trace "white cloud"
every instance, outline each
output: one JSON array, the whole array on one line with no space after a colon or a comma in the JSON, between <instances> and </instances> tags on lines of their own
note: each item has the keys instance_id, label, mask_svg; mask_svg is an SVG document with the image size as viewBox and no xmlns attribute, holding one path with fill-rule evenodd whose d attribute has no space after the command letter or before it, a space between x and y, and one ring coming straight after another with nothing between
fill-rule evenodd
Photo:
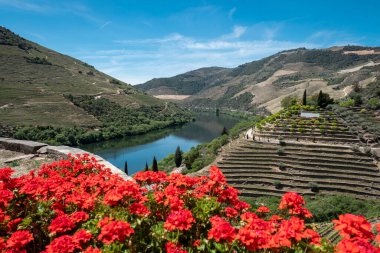
<instances>
[{"instance_id":1,"label":"white cloud","mask_svg":"<svg viewBox=\"0 0 380 253\"><path fill-rule=\"evenodd\" d=\"M316 44L307 42L297 42L269 39L261 39L251 40L242 38L248 28L241 26L235 26L231 33L223 35L213 39L203 40L183 35L179 33L175 33L159 38L152 38L136 40L120 40L116 41L116 48L112 48L108 50L97 51L91 54L81 55L77 56L109 74L126 82L134 84L142 83L153 78L162 77L167 77L182 73L199 68L211 66L230 67L235 67L241 64L262 58L286 49L305 47L311 48L318 47Z\"/></svg>"},{"instance_id":2,"label":"white cloud","mask_svg":"<svg viewBox=\"0 0 380 253\"><path fill-rule=\"evenodd\" d=\"M37 12L42 13L46 13L52 10L53 8L49 5L45 4L44 2L38 1L31 2L19 0L0 0L0 5L6 6L22 10L27 11Z\"/></svg>"},{"instance_id":3,"label":"white cloud","mask_svg":"<svg viewBox=\"0 0 380 253\"><path fill-rule=\"evenodd\" d=\"M307 42L312 43L317 43L325 47L327 46L336 45L358 44L365 40L365 37L357 37L353 36L350 34L343 31L327 30L322 30L312 33L306 40Z\"/></svg>"},{"instance_id":4,"label":"white cloud","mask_svg":"<svg viewBox=\"0 0 380 253\"><path fill-rule=\"evenodd\" d=\"M237 9L238 8L234 7L233 8L229 10L228 14L228 18L231 19L233 18L233 16L235 13Z\"/></svg>"},{"instance_id":5,"label":"white cloud","mask_svg":"<svg viewBox=\"0 0 380 253\"><path fill-rule=\"evenodd\" d=\"M247 28L248 27L240 26L236 25L238 26L234 26L232 33L224 35L220 38L225 39L237 39L239 38L246 32Z\"/></svg>"},{"instance_id":6,"label":"white cloud","mask_svg":"<svg viewBox=\"0 0 380 253\"><path fill-rule=\"evenodd\" d=\"M99 27L99 29L103 29L104 28L112 23L111 21L108 21L106 22Z\"/></svg>"}]
</instances>

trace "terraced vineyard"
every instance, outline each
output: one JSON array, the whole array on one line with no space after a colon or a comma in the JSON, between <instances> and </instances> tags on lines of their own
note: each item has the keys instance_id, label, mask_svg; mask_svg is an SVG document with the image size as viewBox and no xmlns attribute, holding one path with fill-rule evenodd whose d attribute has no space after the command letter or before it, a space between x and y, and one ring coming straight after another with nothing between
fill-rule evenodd
<instances>
[{"instance_id":1,"label":"terraced vineyard","mask_svg":"<svg viewBox=\"0 0 380 253\"><path fill-rule=\"evenodd\" d=\"M347 124L347 125L352 133L357 133L362 141L366 143L380 143L380 110L371 110L367 108L359 107L344 107L335 105L333 108L333 111L343 118Z\"/></svg>"},{"instance_id":2,"label":"terraced vineyard","mask_svg":"<svg viewBox=\"0 0 380 253\"><path fill-rule=\"evenodd\" d=\"M295 108L280 112L272 115L256 126L255 137L259 138L259 140L263 139L284 138L292 140L305 141L336 143L359 143L359 139L355 134L350 132L345 122L334 113L330 111L326 111L307 106L307 110L319 115L319 117L300 117L301 109L296 107Z\"/></svg>"},{"instance_id":3,"label":"terraced vineyard","mask_svg":"<svg viewBox=\"0 0 380 253\"><path fill-rule=\"evenodd\" d=\"M234 142L224 150L223 158L218 164L230 184L240 190L243 196L279 196L289 191L295 191L304 195L344 193L359 198L380 198L380 172L375 160L369 155L352 147L359 145L359 139L348 131L347 127L332 112L320 111L321 116L317 119L307 119L299 117L296 113L287 111L269 117L257 125L253 133L249 131L245 136ZM290 130L297 121L297 127L301 127L305 130L297 132ZM324 132L317 130L317 126L323 126ZM320 124L316 124L317 120Z\"/></svg>"}]
</instances>

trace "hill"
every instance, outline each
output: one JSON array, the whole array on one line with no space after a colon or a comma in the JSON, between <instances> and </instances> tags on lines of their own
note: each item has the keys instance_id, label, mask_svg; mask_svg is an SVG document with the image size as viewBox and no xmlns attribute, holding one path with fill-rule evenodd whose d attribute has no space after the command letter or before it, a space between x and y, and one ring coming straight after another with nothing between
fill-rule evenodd
<instances>
[{"instance_id":1,"label":"hill","mask_svg":"<svg viewBox=\"0 0 380 253\"><path fill-rule=\"evenodd\" d=\"M304 195L312 195L321 194L328 195L343 194L358 198L380 198L380 188L378 187L380 178L378 158L375 154L379 149L364 144L355 132L351 132L343 118L332 111L319 109L312 106L303 107L295 106L275 114L258 123L244 136L225 148L218 165L226 176L228 182L233 186L241 191L243 196L280 196L283 192L294 191ZM302 116L301 111L315 112L319 116L311 118Z\"/></svg>"},{"instance_id":2,"label":"hill","mask_svg":"<svg viewBox=\"0 0 380 253\"><path fill-rule=\"evenodd\" d=\"M216 107L243 110L254 110L258 107L271 112L278 112L281 107L281 100L288 96L302 97L302 93L306 88L309 95L315 94L321 90L327 92L334 98L342 98L352 91L353 85L357 84L363 87L377 80L380 73L380 48L353 46L344 46L325 49L309 49L301 48L283 51L266 58L241 65L233 69L217 68L205 68L189 72L169 78L154 79L136 87L152 95L166 97L162 95L182 95L180 102L185 105L191 107L215 108Z\"/></svg>"},{"instance_id":3,"label":"hill","mask_svg":"<svg viewBox=\"0 0 380 253\"><path fill-rule=\"evenodd\" d=\"M4 27L0 27L0 61L4 64L0 64L0 85L1 89L0 98L0 136L13 136L19 138L74 145L78 144L145 132L154 129L185 122L189 117L185 112L177 106L147 95L131 86L99 71L86 63L74 58L64 55L22 38ZM66 138L69 132L73 137Z\"/></svg>"}]
</instances>

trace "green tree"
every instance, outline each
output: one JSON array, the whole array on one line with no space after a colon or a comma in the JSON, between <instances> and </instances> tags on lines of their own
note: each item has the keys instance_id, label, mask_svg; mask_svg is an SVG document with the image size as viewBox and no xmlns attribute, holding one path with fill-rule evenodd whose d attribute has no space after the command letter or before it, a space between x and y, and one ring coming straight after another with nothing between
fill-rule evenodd
<instances>
[{"instance_id":1,"label":"green tree","mask_svg":"<svg viewBox=\"0 0 380 253\"><path fill-rule=\"evenodd\" d=\"M222 135L228 135L228 131L226 127L224 126L222 131L221 134Z\"/></svg>"},{"instance_id":2,"label":"green tree","mask_svg":"<svg viewBox=\"0 0 380 253\"><path fill-rule=\"evenodd\" d=\"M147 162L146 162L144 171L149 171L149 168Z\"/></svg>"},{"instance_id":3,"label":"green tree","mask_svg":"<svg viewBox=\"0 0 380 253\"><path fill-rule=\"evenodd\" d=\"M216 110L216 116L219 117L219 114L220 112L218 107Z\"/></svg>"},{"instance_id":4,"label":"green tree","mask_svg":"<svg viewBox=\"0 0 380 253\"><path fill-rule=\"evenodd\" d=\"M349 96L354 100L354 105L356 106L360 106L364 103L363 102L361 94L354 92Z\"/></svg>"},{"instance_id":5,"label":"green tree","mask_svg":"<svg viewBox=\"0 0 380 253\"><path fill-rule=\"evenodd\" d=\"M297 104L298 103L298 99L296 97L288 96L284 98L281 101L281 106L284 108L288 108L292 106Z\"/></svg>"},{"instance_id":6,"label":"green tree","mask_svg":"<svg viewBox=\"0 0 380 253\"><path fill-rule=\"evenodd\" d=\"M307 105L307 93L305 88L303 95L303 105Z\"/></svg>"},{"instance_id":7,"label":"green tree","mask_svg":"<svg viewBox=\"0 0 380 253\"><path fill-rule=\"evenodd\" d=\"M155 155L153 159L152 171L157 172L158 172L158 166L157 161Z\"/></svg>"},{"instance_id":8,"label":"green tree","mask_svg":"<svg viewBox=\"0 0 380 253\"><path fill-rule=\"evenodd\" d=\"M127 161L125 161L124 166L124 171L128 176L128 165Z\"/></svg>"},{"instance_id":9,"label":"green tree","mask_svg":"<svg viewBox=\"0 0 380 253\"><path fill-rule=\"evenodd\" d=\"M328 105L333 103L335 101L331 98L330 97L328 93L323 93L321 89L318 95L317 101L317 105L322 108L324 108Z\"/></svg>"},{"instance_id":10,"label":"green tree","mask_svg":"<svg viewBox=\"0 0 380 253\"><path fill-rule=\"evenodd\" d=\"M175 161L176 167L179 167L181 165L182 161L182 153L179 146L177 146L175 153Z\"/></svg>"}]
</instances>

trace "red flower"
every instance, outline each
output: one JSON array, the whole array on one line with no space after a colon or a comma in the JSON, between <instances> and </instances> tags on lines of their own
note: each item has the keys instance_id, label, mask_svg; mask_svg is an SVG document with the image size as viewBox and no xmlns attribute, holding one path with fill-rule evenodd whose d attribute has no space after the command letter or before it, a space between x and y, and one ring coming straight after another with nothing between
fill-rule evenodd
<instances>
[{"instance_id":1,"label":"red flower","mask_svg":"<svg viewBox=\"0 0 380 253\"><path fill-rule=\"evenodd\" d=\"M75 223L66 215L61 215L59 216L53 220L48 228L51 233L60 233L64 232L69 231L75 227Z\"/></svg>"},{"instance_id":2,"label":"red flower","mask_svg":"<svg viewBox=\"0 0 380 253\"><path fill-rule=\"evenodd\" d=\"M175 211L171 213L170 214L166 220L164 224L164 228L170 231L172 231L176 229L181 230L188 230L192 225L195 221L190 210L179 210L179 211Z\"/></svg>"},{"instance_id":3,"label":"red flower","mask_svg":"<svg viewBox=\"0 0 380 253\"><path fill-rule=\"evenodd\" d=\"M335 249L337 253L376 253L380 252L380 250L379 249L374 247L371 243L365 240L359 239L358 240L342 239L338 244Z\"/></svg>"},{"instance_id":4,"label":"red flower","mask_svg":"<svg viewBox=\"0 0 380 253\"><path fill-rule=\"evenodd\" d=\"M198 247L200 246L200 240L199 239L197 240L193 243L193 246Z\"/></svg>"},{"instance_id":5,"label":"red flower","mask_svg":"<svg viewBox=\"0 0 380 253\"><path fill-rule=\"evenodd\" d=\"M136 181L137 182L141 184L144 183L150 185L152 184L161 182L165 180L167 176L165 172L160 171L156 172L151 171L147 171L145 172L139 172L135 173L134 178Z\"/></svg>"},{"instance_id":6,"label":"red flower","mask_svg":"<svg viewBox=\"0 0 380 253\"><path fill-rule=\"evenodd\" d=\"M15 170L10 169L12 168L6 167L8 168L4 168L0 169L0 181L8 181L11 177L11 176L14 171Z\"/></svg>"},{"instance_id":7,"label":"red flower","mask_svg":"<svg viewBox=\"0 0 380 253\"><path fill-rule=\"evenodd\" d=\"M20 222L22 222L23 219L21 218L16 218L16 219L9 221L7 225L9 231L13 231L16 230L17 226Z\"/></svg>"},{"instance_id":8,"label":"red flower","mask_svg":"<svg viewBox=\"0 0 380 253\"><path fill-rule=\"evenodd\" d=\"M68 235L63 235L53 240L46 248L46 253L71 253L75 251L78 247L78 246L74 241L72 237Z\"/></svg>"},{"instance_id":9,"label":"red flower","mask_svg":"<svg viewBox=\"0 0 380 253\"><path fill-rule=\"evenodd\" d=\"M143 204L139 203L133 203L129 208L130 212L133 214L144 216L148 216L150 213L150 212L147 207L146 208Z\"/></svg>"},{"instance_id":10,"label":"red flower","mask_svg":"<svg viewBox=\"0 0 380 253\"><path fill-rule=\"evenodd\" d=\"M232 218L230 217L235 217L239 214L238 213L235 209L230 207L226 207L224 211L226 215L226 216Z\"/></svg>"},{"instance_id":11,"label":"red flower","mask_svg":"<svg viewBox=\"0 0 380 253\"><path fill-rule=\"evenodd\" d=\"M180 245L177 245L172 242L167 242L165 245L166 252L169 253L188 253L188 251L182 249Z\"/></svg>"},{"instance_id":12,"label":"red flower","mask_svg":"<svg viewBox=\"0 0 380 253\"><path fill-rule=\"evenodd\" d=\"M221 183L221 184L226 182L226 180L223 174L217 166L213 165L214 166L211 166L209 171L210 177L211 180L215 182Z\"/></svg>"},{"instance_id":13,"label":"red flower","mask_svg":"<svg viewBox=\"0 0 380 253\"><path fill-rule=\"evenodd\" d=\"M109 244L115 241L117 241L124 242L128 236L129 236L134 233L134 230L131 228L129 223L124 221L113 221L101 228L101 232L97 238L106 244Z\"/></svg>"},{"instance_id":14,"label":"red flower","mask_svg":"<svg viewBox=\"0 0 380 253\"><path fill-rule=\"evenodd\" d=\"M89 232L83 229L82 229L78 231L73 235L73 241L79 245L85 244L87 242L92 238L92 234Z\"/></svg>"},{"instance_id":15,"label":"red flower","mask_svg":"<svg viewBox=\"0 0 380 253\"><path fill-rule=\"evenodd\" d=\"M33 240L33 236L29 231L25 230L18 230L10 236L10 237L7 241L7 248L18 249L22 248L23 247Z\"/></svg>"},{"instance_id":16,"label":"red flower","mask_svg":"<svg viewBox=\"0 0 380 253\"><path fill-rule=\"evenodd\" d=\"M311 218L312 214L305 208L303 206L305 203L304 199L298 193L292 192L288 192L283 195L283 196L281 201L279 207L280 210L287 209L289 210L289 214L293 215L297 215L301 217Z\"/></svg>"},{"instance_id":17,"label":"red flower","mask_svg":"<svg viewBox=\"0 0 380 253\"><path fill-rule=\"evenodd\" d=\"M98 222L97 227L99 228L104 226L110 223L113 219L112 217L110 218L111 217L106 217L104 218Z\"/></svg>"},{"instance_id":18,"label":"red flower","mask_svg":"<svg viewBox=\"0 0 380 253\"><path fill-rule=\"evenodd\" d=\"M241 217L242 220L247 222L250 223L254 220L257 219L258 219L258 218L257 214L256 214L252 212L246 212L242 214Z\"/></svg>"},{"instance_id":19,"label":"red flower","mask_svg":"<svg viewBox=\"0 0 380 253\"><path fill-rule=\"evenodd\" d=\"M375 239L379 244L380 242L380 223L375 225L377 230L378 235L377 235Z\"/></svg>"},{"instance_id":20,"label":"red flower","mask_svg":"<svg viewBox=\"0 0 380 253\"><path fill-rule=\"evenodd\" d=\"M210 218L210 220L212 227L208 233L208 239L213 239L217 242L219 242L223 240L225 240L228 242L232 242L236 237L236 228L232 227L230 223L226 221L222 218L218 216L214 216Z\"/></svg>"},{"instance_id":21,"label":"red flower","mask_svg":"<svg viewBox=\"0 0 380 253\"><path fill-rule=\"evenodd\" d=\"M340 235L347 239L354 238L358 238L366 240L373 240L374 236L372 232L371 231L372 226L371 225L363 216L359 216L351 214L345 214L339 216L339 220L333 220L333 223L335 223L335 225L334 229L339 231Z\"/></svg>"},{"instance_id":22,"label":"red flower","mask_svg":"<svg viewBox=\"0 0 380 253\"><path fill-rule=\"evenodd\" d=\"M101 253L101 250L97 248L95 248L92 246L91 246L87 248L86 249L83 253Z\"/></svg>"},{"instance_id":23,"label":"red flower","mask_svg":"<svg viewBox=\"0 0 380 253\"><path fill-rule=\"evenodd\" d=\"M259 206L261 207L257 208L256 212L261 213L269 213L270 211L270 209L268 207L264 206Z\"/></svg>"},{"instance_id":24,"label":"red flower","mask_svg":"<svg viewBox=\"0 0 380 253\"><path fill-rule=\"evenodd\" d=\"M79 212L75 212L70 215L71 220L75 223L77 223L88 220L89 216L86 212L82 211L77 211Z\"/></svg>"},{"instance_id":25,"label":"red flower","mask_svg":"<svg viewBox=\"0 0 380 253\"><path fill-rule=\"evenodd\" d=\"M9 190L7 189L4 190L0 189L0 209L3 205L3 207L7 207L9 203L8 202L12 200L14 197L13 193Z\"/></svg>"},{"instance_id":26,"label":"red flower","mask_svg":"<svg viewBox=\"0 0 380 253\"><path fill-rule=\"evenodd\" d=\"M3 249L4 250L6 248L6 244L4 239L0 237L0 251L1 253Z\"/></svg>"}]
</instances>

